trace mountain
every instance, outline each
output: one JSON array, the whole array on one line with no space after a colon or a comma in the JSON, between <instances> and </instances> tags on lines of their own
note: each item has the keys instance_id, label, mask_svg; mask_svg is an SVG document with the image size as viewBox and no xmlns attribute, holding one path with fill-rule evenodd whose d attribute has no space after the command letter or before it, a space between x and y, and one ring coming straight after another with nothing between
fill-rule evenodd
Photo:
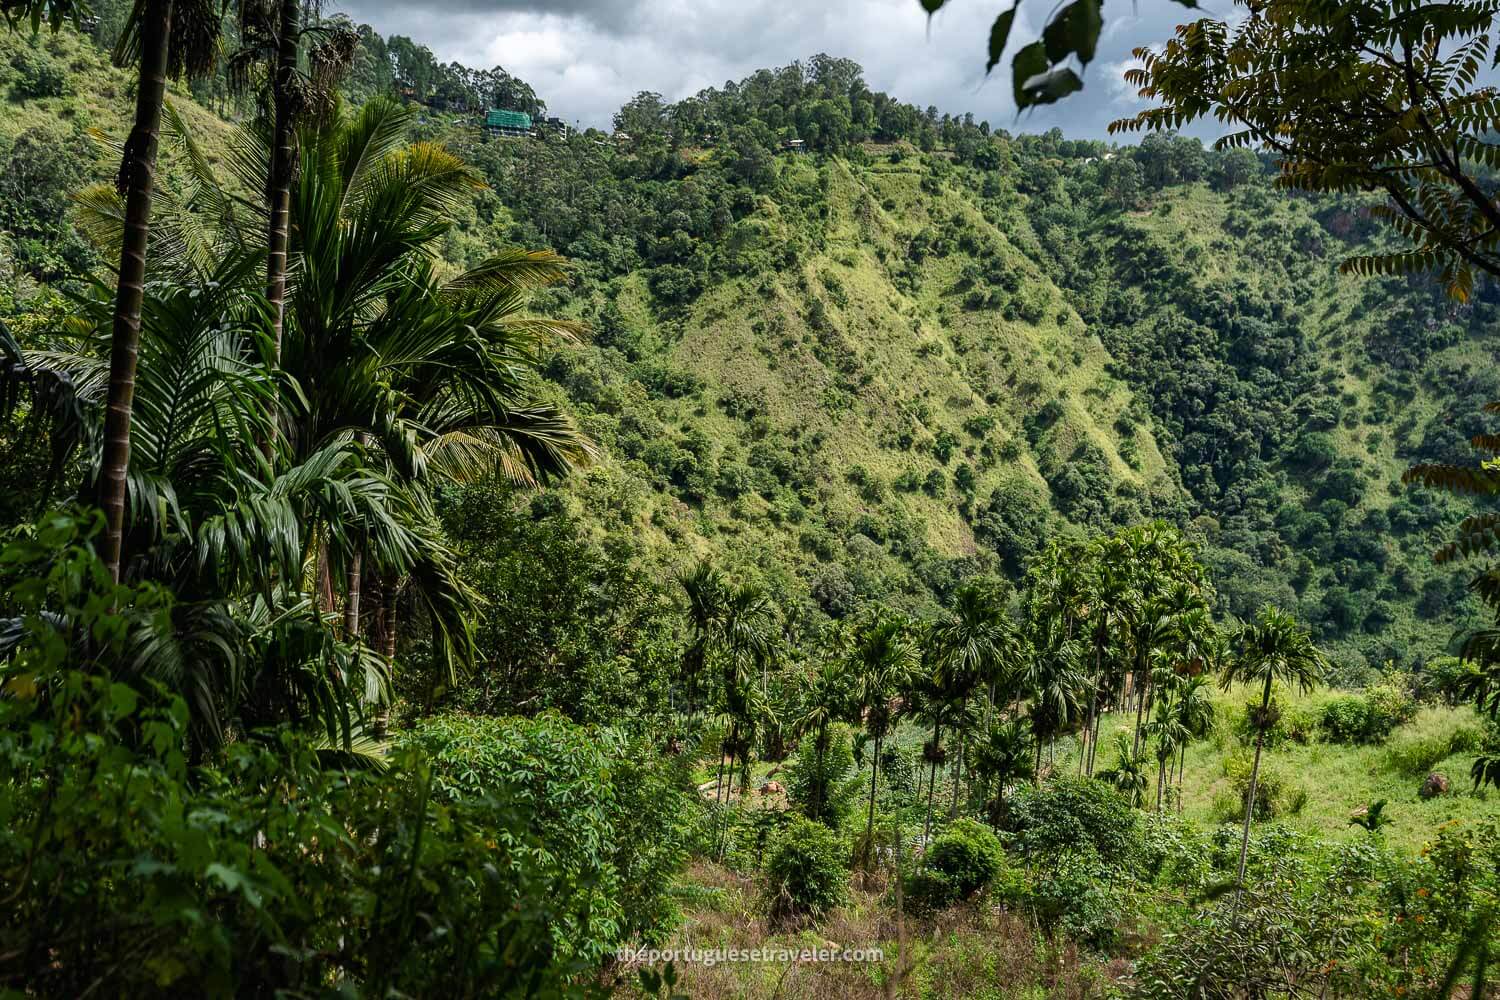
<instances>
[{"instance_id":1,"label":"mountain","mask_svg":"<svg viewBox=\"0 0 1500 1000\"><path fill-rule=\"evenodd\" d=\"M512 212L504 231L525 242L551 242L580 262L580 278L564 303L592 325L591 345L558 353L550 371L610 455L599 475L630 484L638 530L670 554L713 552L764 574L837 616L874 597L920 605L975 568L1015 574L1046 537L1159 516L1191 527L1214 570L1221 609L1244 618L1269 600L1312 622L1348 684L1388 664L1411 666L1446 650L1457 632L1479 620L1459 576L1430 565L1431 548L1470 507L1400 485L1401 471L1417 460L1470 460L1466 438L1482 429L1481 405L1494 395L1495 290L1458 306L1426 279L1363 279L1339 274L1339 261L1380 243L1365 200L1295 197L1273 189L1272 166L1250 156L1206 152L1189 140L1157 137L1131 150L1042 136L984 135L991 157L867 140L828 156L777 154L768 186L737 203L732 186L745 172L738 150L640 141L623 146L581 136L564 143L491 143L473 151ZM598 206L599 218L630 217L627 228L570 228L568 189L582 176L620 200Z\"/></svg>"},{"instance_id":2,"label":"mountain","mask_svg":"<svg viewBox=\"0 0 1500 1000\"><path fill-rule=\"evenodd\" d=\"M1349 684L1389 661L1408 666L1439 654L1477 613L1457 576L1429 565L1432 544L1467 508L1399 485L1400 472L1414 460L1463 459L1483 402L1500 396L1493 365L1498 295L1488 285L1461 307L1426 280L1340 276L1338 261L1380 243L1365 200L1297 197L1272 189L1273 166L1243 151L1211 153L1192 140L1155 135L1136 148L1008 133L869 91L852 62L820 56L670 105L645 93L621 110L619 131L490 140L447 99L429 99L416 133L462 152L488 180L444 249L451 262L475 262L499 242L555 247L576 262L576 280L537 304L583 320L589 333L549 357L546 374L602 449L597 466L551 491L602 541L628 537L657 572L704 554L767 583L807 616L846 616L870 598L926 609L976 570L1019 577L1029 554L1051 537L1159 517L1189 527L1214 571L1220 609L1242 617L1271 600L1313 624ZM51 37L0 36L0 82L15 110L0 123L0 162L7 176L35 178L3 202L12 264L4 319L23 333L57 308L43 291L101 263L68 227L66 191L108 176L111 160L84 136L86 126L122 133L129 87L89 40L67 32ZM173 99L213 158L230 125L182 91ZM531 92L498 68L485 78ZM212 82L198 92L224 104Z\"/></svg>"}]
</instances>

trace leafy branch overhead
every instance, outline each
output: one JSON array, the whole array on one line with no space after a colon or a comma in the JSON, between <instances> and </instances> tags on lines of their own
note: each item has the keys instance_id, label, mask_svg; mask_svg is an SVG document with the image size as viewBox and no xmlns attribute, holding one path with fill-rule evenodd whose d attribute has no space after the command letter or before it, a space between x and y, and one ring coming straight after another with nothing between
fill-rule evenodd
<instances>
[{"instance_id":1,"label":"leafy branch overhead","mask_svg":"<svg viewBox=\"0 0 1500 1000\"><path fill-rule=\"evenodd\" d=\"M1434 4L1399 2L1330 3L1325 0L1255 0L1237 24L1207 18L1181 26L1161 50L1136 49L1142 67L1125 73L1142 97L1159 103L1111 126L1112 133L1172 129L1212 116L1232 131L1218 140L1219 149L1259 146L1280 155L1280 186L1320 192L1378 191L1389 200L1371 209L1405 244L1394 252L1355 256L1341 267L1358 274L1438 272L1454 299L1468 300L1476 272L1500 275L1500 212L1487 177L1500 161L1493 135L1500 118L1500 92L1478 84L1480 75L1498 63L1492 26L1500 8L1495 0Z\"/></svg>"},{"instance_id":2,"label":"leafy branch overhead","mask_svg":"<svg viewBox=\"0 0 1500 1000\"><path fill-rule=\"evenodd\" d=\"M1043 28L1041 38L1022 47L1013 55L1011 64L1014 98L1018 109L1053 103L1084 88L1082 77L1069 63L1075 59L1080 71L1094 58L1103 24L1102 0L1073 0L1054 9ZM989 35L986 73L991 72L1002 60L1021 5L1019 0L995 19ZM950 0L919 0L930 16L948 4ZM1173 0L1185 7L1196 8L1196 0Z\"/></svg>"}]
</instances>

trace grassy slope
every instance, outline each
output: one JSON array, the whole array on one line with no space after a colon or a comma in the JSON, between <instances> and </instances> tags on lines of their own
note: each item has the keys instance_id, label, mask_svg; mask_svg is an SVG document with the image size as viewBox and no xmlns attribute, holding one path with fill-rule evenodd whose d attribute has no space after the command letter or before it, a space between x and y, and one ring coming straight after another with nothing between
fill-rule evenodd
<instances>
[{"instance_id":1,"label":"grassy slope","mask_svg":"<svg viewBox=\"0 0 1500 1000\"><path fill-rule=\"evenodd\" d=\"M37 128L64 134L74 130L98 130L113 140L121 141L129 131L134 113L134 79L130 73L112 66L108 57L89 39L66 26L55 35L45 31L35 38L25 31L0 30L0 139L9 140L29 129ZM41 49L66 69L67 77L66 93L50 97L21 97L14 88L17 73L13 62L22 51L33 47ZM170 81L167 95L199 140L211 165L216 165L231 127L213 112L194 101L183 83ZM118 167L118 157L101 144L96 165L96 180L111 180ZM168 185L176 182L169 159L165 173Z\"/></svg>"},{"instance_id":2,"label":"grassy slope","mask_svg":"<svg viewBox=\"0 0 1500 1000\"><path fill-rule=\"evenodd\" d=\"M1262 767L1277 773L1291 786L1307 793L1306 802L1297 813L1281 820L1303 833L1329 839L1355 839L1369 835L1348 821L1355 811L1379 799L1389 800L1384 813L1394 822L1383 831L1386 841L1400 852L1415 853L1433 837L1438 826L1451 821L1476 822L1495 815L1494 793L1474 790L1467 776L1473 753L1452 754L1432 767L1450 778L1451 792L1423 801L1417 793L1427 773L1402 773L1391 750L1421 739L1445 737L1463 725L1478 730L1482 722L1472 708L1424 707L1411 723L1398 728L1386 745L1353 746L1313 741L1305 746L1289 741L1264 751ZM1212 739L1193 743L1187 752L1183 800L1183 815L1204 827L1223 821L1235 793L1225 773L1225 760L1253 752L1232 735L1231 720L1243 718L1245 705L1259 694L1242 687L1215 697L1220 723ZM1300 696L1284 692L1277 695L1288 713L1315 709L1345 692L1323 690ZM1113 762L1113 732L1132 730L1133 717L1107 716L1102 728L1098 768ZM1077 759L1069 752L1060 766Z\"/></svg>"},{"instance_id":3,"label":"grassy slope","mask_svg":"<svg viewBox=\"0 0 1500 1000\"><path fill-rule=\"evenodd\" d=\"M818 491L813 520L846 527L865 514L916 520L928 545L948 558L972 555L979 543L957 504L952 474L965 461L977 472L973 495L981 501L1012 477L1028 480L1043 498L1048 492L1021 421L1051 399L1061 403L1065 415L1038 444L1066 456L1085 439L1104 453L1115 486L1129 484L1140 493L1180 491L1148 427L1135 430L1131 460L1124 458L1115 421L1132 403L1130 388L1107 373L1110 357L1048 278L980 210L970 192L949 187L934 195L921 189L922 168L880 162L869 168L807 160L787 163L789 186L826 184L829 214L824 245L791 272L763 278L733 278L710 289L680 317L657 313L640 279L628 279L615 299L625 316L665 344L670 362L704 380L708 388L697 398L645 402L669 428L701 430L715 441L744 453L757 439L756 432L711 403L726 396L750 394L765 398L771 440L817 437ZM666 497L656 501L655 528L645 529L663 550L725 553L744 566L796 566L805 580L818 561L799 545L800 525L773 522L764 499L751 494L736 505L712 498L691 512ZM919 231L957 219L993 247L1020 282L1015 296L1037 304L1041 320L1007 320L994 310L964 310L960 271L975 258L963 250L925 259L909 292L896 278L906 246ZM935 470L949 481L945 497L888 489L903 472L925 478ZM857 465L887 486L885 499L871 502L847 475ZM820 350L831 342L852 351L855 371L838 371ZM946 465L926 449L944 431L962 443ZM992 416L996 427L981 438L963 431L966 419ZM807 315L813 299L822 301L829 323L820 336ZM774 240L785 223L770 202L761 214ZM1019 446L1019 457L1008 461L993 454L1008 441ZM915 432L909 449L894 442L903 429ZM921 602L921 586L908 580L905 591ZM903 568L890 559L884 569L899 578Z\"/></svg>"}]
</instances>

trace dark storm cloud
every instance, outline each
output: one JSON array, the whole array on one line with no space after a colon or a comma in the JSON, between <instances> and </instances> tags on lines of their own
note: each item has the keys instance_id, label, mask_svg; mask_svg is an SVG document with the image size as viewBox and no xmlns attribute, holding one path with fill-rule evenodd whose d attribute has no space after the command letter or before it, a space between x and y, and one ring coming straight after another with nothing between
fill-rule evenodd
<instances>
[{"instance_id":1,"label":"dark storm cloud","mask_svg":"<svg viewBox=\"0 0 1500 1000\"><path fill-rule=\"evenodd\" d=\"M832 2L737 2L733 0L547 0L344 0L341 10L387 35L404 34L430 47L440 59L479 67L502 66L531 83L555 113L588 126L608 127L612 113L636 92L653 89L673 101L763 68L777 66L821 52L853 58L863 65L869 85L917 105L958 114L969 112L1011 131L1040 131L1057 125L1072 137L1103 137L1108 122L1140 106L1121 78L1135 46L1160 44L1190 12L1166 0L1109 3L1097 59L1086 69L1086 90L1054 109L1044 109L1017 119L1004 66L986 80L983 69L989 25L1009 0L955 0L929 23L917 0L836 0ZM1052 5L1022 6L1012 38L1012 49L1036 36L1040 18Z\"/></svg>"}]
</instances>

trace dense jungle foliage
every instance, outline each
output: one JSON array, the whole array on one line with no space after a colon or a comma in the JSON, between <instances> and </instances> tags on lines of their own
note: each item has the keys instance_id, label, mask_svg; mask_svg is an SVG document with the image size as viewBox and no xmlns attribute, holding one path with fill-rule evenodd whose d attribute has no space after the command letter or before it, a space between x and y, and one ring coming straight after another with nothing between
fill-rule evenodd
<instances>
[{"instance_id":1,"label":"dense jungle foliage","mask_svg":"<svg viewBox=\"0 0 1500 1000\"><path fill-rule=\"evenodd\" d=\"M150 1L108 0L85 22L0 33L0 296L5 494L0 500L0 991L8 995L511 996L515 995L1325 997L1477 996L1500 938L1500 749L1496 574L1450 565L1495 541L1485 497L1500 490L1474 453L1491 447L1500 290L1482 278L1460 303L1436 275L1344 275L1338 262L1391 247L1366 194L1288 195L1269 156L1154 132L1132 146L1007 131L870 90L854 62L822 54L672 103L643 92L619 110L611 133L545 123L568 115L509 72L440 64L421 44L279 2L201 9L158 50L169 71L135 342L128 463L112 471L122 281L138 210L130 124L150 102L121 38L150 53ZM880 948L876 962L638 965L619 948L754 948ZM479 127L489 106L534 114L535 136L500 138ZM118 533L107 504L110 475L122 476Z\"/></svg>"}]
</instances>

